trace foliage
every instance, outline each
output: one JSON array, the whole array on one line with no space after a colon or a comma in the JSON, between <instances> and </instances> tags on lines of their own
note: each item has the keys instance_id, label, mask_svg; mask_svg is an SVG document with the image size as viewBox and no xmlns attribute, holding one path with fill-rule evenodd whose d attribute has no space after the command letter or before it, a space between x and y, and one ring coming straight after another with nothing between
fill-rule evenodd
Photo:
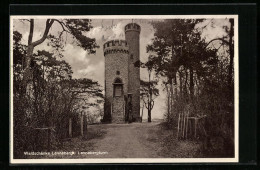
<instances>
[{"instance_id":1,"label":"foliage","mask_svg":"<svg viewBox=\"0 0 260 170\"><path fill-rule=\"evenodd\" d=\"M26 53L26 46L21 44L22 34L21 35L18 31L14 31L13 34L13 55L16 56L13 61L13 62L16 66L18 63L21 67L23 64L24 60L24 56Z\"/></svg>"},{"instance_id":2,"label":"foliage","mask_svg":"<svg viewBox=\"0 0 260 170\"><path fill-rule=\"evenodd\" d=\"M157 75L161 76L164 80L165 89L167 93L167 108L166 119L169 126L177 127L178 121L178 115L188 110L190 115L194 117L206 115L206 134L200 138L203 144L201 150L205 155L215 157L232 157L234 153L234 103L233 80L233 73L230 71L233 66L233 29L232 20L229 20L231 24L223 27L227 33L227 37L217 38L208 42L201 36L203 28L200 29L195 26L205 20L191 19L174 19L155 22L153 24L155 31L154 37L151 44L147 46L147 50L152 56L150 59L153 67ZM219 41L217 49L212 43L216 41Z\"/></svg>"},{"instance_id":3,"label":"foliage","mask_svg":"<svg viewBox=\"0 0 260 170\"><path fill-rule=\"evenodd\" d=\"M152 56L149 56L149 58L147 62L145 63L140 62L142 61L137 61L134 63L135 67L139 67L146 68L148 72L148 81L142 80L140 80L140 95L142 102L143 100L142 113L142 117L143 115L143 110L144 106L146 107L148 111L148 122L151 122L151 112L154 106L154 103L155 99L159 94L159 89L157 88L156 87L158 83L158 80L152 80L151 76L154 69L154 62L155 61L151 60Z\"/></svg>"},{"instance_id":4,"label":"foliage","mask_svg":"<svg viewBox=\"0 0 260 170\"><path fill-rule=\"evenodd\" d=\"M91 20L87 19L56 19L52 18L54 19L47 19L46 22L44 33L41 38L35 41L33 41L34 31L34 19L23 19L23 21L28 21L30 26L28 40L27 48L26 49L26 53L24 57L25 62L24 63L25 67L23 75L23 80L22 85L26 87L31 80L31 76L30 65L33 58L34 50L35 47L41 44L46 40L48 40L47 45L51 46L54 50L55 54L60 57L62 57L62 52L67 39L68 34L72 36L75 41L73 42L75 43L79 46L85 50L90 54L94 54L96 52L95 49L100 47L96 44L96 43L95 39L87 37L86 34L92 28L91 24ZM62 31L58 31L58 35L53 35L49 33L51 28L52 27L54 23L60 24L61 30ZM64 33L66 33L66 37L64 37Z\"/></svg>"},{"instance_id":5,"label":"foliage","mask_svg":"<svg viewBox=\"0 0 260 170\"><path fill-rule=\"evenodd\" d=\"M18 89L14 90L14 131L16 151L23 150L28 151L38 149L40 148L34 145L38 144L31 145L35 148L28 148L28 142L34 142L35 138L31 138L36 135L35 129L40 128L53 128L54 132L54 139L58 140L56 143L63 138L68 137L68 128L67 126L68 118L71 118L79 123L79 117L81 106L93 106L94 104L88 102L88 99L92 97L102 98L103 96L98 83L90 79L72 79L72 71L70 65L63 60L54 59L51 53L44 51L38 51L38 53L34 55L33 66L33 77L27 95L21 95L21 90ZM19 85L21 80L17 79L17 74L14 74L14 84Z\"/></svg>"}]
</instances>

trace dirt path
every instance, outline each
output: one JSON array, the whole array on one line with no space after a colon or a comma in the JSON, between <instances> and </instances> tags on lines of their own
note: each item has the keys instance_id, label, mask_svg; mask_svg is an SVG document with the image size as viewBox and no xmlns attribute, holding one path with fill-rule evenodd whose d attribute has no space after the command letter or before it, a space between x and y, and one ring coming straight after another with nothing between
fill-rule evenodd
<instances>
[{"instance_id":1,"label":"dirt path","mask_svg":"<svg viewBox=\"0 0 260 170\"><path fill-rule=\"evenodd\" d=\"M73 138L68 141L63 143L63 146L52 151L63 152L75 153L71 155L56 154L52 154L43 156L30 156L26 157L31 159L38 158L50 158L48 159L57 158L77 159L86 158L183 158L196 157L197 151L199 145L195 142L186 140L187 141L178 141L174 129L167 129L159 122L155 122L149 123L143 122L145 123L117 124L105 124L89 125L86 139L79 137Z\"/></svg>"},{"instance_id":2,"label":"dirt path","mask_svg":"<svg viewBox=\"0 0 260 170\"><path fill-rule=\"evenodd\" d=\"M161 157L157 153L160 143L156 143L156 133L159 123L160 122L155 122L151 123L142 123L120 124L113 124L95 125L89 126L90 130L98 128L105 130L104 136L100 139L94 139L90 142L94 143L93 148L95 152L107 152L107 154L99 155L93 155L93 157L116 158L146 158Z\"/></svg>"}]
</instances>

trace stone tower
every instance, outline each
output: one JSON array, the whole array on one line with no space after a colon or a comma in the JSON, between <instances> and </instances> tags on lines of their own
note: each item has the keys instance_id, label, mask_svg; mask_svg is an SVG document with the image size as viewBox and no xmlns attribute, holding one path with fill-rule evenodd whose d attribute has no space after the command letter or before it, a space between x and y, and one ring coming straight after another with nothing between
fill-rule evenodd
<instances>
[{"instance_id":1,"label":"stone tower","mask_svg":"<svg viewBox=\"0 0 260 170\"><path fill-rule=\"evenodd\" d=\"M104 113L103 122L107 122L118 123L131 120L132 121L136 121L140 120L140 69L133 64L140 59L139 44L140 26L134 23L125 25L125 34L126 40L113 40L106 42L103 46L105 61L105 98Z\"/></svg>"},{"instance_id":2,"label":"stone tower","mask_svg":"<svg viewBox=\"0 0 260 170\"><path fill-rule=\"evenodd\" d=\"M104 116L103 120L107 122L123 122L125 119L125 104L124 97L128 92L128 56L129 52L127 44L125 40L113 40L105 43L103 47L104 48L105 64L105 99Z\"/></svg>"},{"instance_id":3,"label":"stone tower","mask_svg":"<svg viewBox=\"0 0 260 170\"><path fill-rule=\"evenodd\" d=\"M137 120L140 116L140 70L139 68L134 66L134 63L139 60L140 60L140 33L141 29L139 25L135 23L130 23L125 26L125 37L127 44L128 42L129 50L129 59L128 64L129 70L128 93L132 94L133 112L133 117Z\"/></svg>"}]
</instances>

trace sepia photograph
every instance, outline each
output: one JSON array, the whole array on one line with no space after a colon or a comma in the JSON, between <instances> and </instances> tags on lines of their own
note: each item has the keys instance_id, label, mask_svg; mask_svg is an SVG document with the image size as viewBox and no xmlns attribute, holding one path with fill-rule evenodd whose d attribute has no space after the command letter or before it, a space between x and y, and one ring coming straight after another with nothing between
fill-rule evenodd
<instances>
[{"instance_id":1,"label":"sepia photograph","mask_svg":"<svg viewBox=\"0 0 260 170\"><path fill-rule=\"evenodd\" d=\"M10 16L10 96L11 100L10 113L10 162L19 164L28 163L160 163L205 162L238 162L238 112L238 85L238 15L152 15L48 16L20 16Z\"/></svg>"}]
</instances>

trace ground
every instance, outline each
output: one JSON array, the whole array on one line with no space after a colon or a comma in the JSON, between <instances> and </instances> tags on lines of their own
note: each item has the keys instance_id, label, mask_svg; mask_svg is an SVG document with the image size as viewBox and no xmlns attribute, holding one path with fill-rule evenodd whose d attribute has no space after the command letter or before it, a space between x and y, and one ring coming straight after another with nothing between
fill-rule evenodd
<instances>
[{"instance_id":1,"label":"ground","mask_svg":"<svg viewBox=\"0 0 260 170\"><path fill-rule=\"evenodd\" d=\"M88 134L86 139L80 138L82 137L74 138L70 141L64 142L63 147L55 151L61 151L74 152L74 155L50 155L46 157L51 158L165 158L196 157L199 145L195 142L191 141L178 141L176 138L175 130L166 128L161 121L156 121L151 123L143 122L145 123L116 124L104 124L88 125ZM45 156L40 158L46 158Z\"/></svg>"}]
</instances>

